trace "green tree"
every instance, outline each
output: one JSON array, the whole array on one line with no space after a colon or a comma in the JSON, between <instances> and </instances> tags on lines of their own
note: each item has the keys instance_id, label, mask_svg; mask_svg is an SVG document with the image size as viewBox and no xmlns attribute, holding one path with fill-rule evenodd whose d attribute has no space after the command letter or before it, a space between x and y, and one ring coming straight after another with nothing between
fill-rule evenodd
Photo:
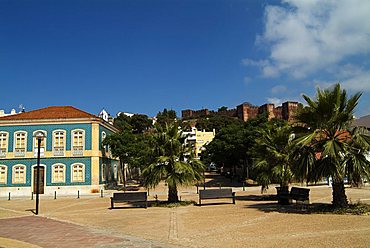
<instances>
[{"instance_id":1,"label":"green tree","mask_svg":"<svg viewBox=\"0 0 370 248\"><path fill-rule=\"evenodd\" d=\"M235 172L236 167L246 156L246 150L244 144L245 135L244 134L243 123L238 124L232 124L227 126L223 128L218 132L217 131L215 137L206 147L205 155L205 159L208 163L213 162L225 168L233 169L233 175Z\"/></svg>"},{"instance_id":2,"label":"green tree","mask_svg":"<svg viewBox=\"0 0 370 248\"><path fill-rule=\"evenodd\" d=\"M134 114L130 119L130 124L132 128L134 133L142 133L145 131L146 131L152 127L152 122L148 117L147 115L139 114Z\"/></svg>"},{"instance_id":3,"label":"green tree","mask_svg":"<svg viewBox=\"0 0 370 248\"><path fill-rule=\"evenodd\" d=\"M221 106L223 107L218 108L218 112L223 111L229 110L227 109L229 108L225 106Z\"/></svg>"},{"instance_id":4,"label":"green tree","mask_svg":"<svg viewBox=\"0 0 370 248\"><path fill-rule=\"evenodd\" d=\"M131 121L131 118L128 116L122 113L114 119L114 126L120 130L121 132L126 131L130 131L131 133L132 127L130 123Z\"/></svg>"},{"instance_id":5,"label":"green tree","mask_svg":"<svg viewBox=\"0 0 370 248\"><path fill-rule=\"evenodd\" d=\"M168 110L165 108L162 112L158 112L157 117L156 115L157 121L157 125L164 127L166 126L166 124L170 125L172 123L176 122L177 118L176 111L172 110Z\"/></svg>"},{"instance_id":6,"label":"green tree","mask_svg":"<svg viewBox=\"0 0 370 248\"><path fill-rule=\"evenodd\" d=\"M258 132L256 132L268 122L266 113L245 122L229 117L217 117L218 120L222 120L219 124L215 123L221 129L217 129L215 139L206 146L206 150L203 156L206 163L214 162L219 165L232 169L235 169L236 166L241 166L243 169L242 176L250 178L254 174L251 167L253 154L253 146L255 145Z\"/></svg>"},{"instance_id":7,"label":"green tree","mask_svg":"<svg viewBox=\"0 0 370 248\"><path fill-rule=\"evenodd\" d=\"M253 166L257 175L256 180L262 187L262 192L272 183L279 183L281 187L288 186L293 176L291 168L292 166L292 161L290 158L291 151L292 151L294 135L290 127L286 122L282 125L275 122L271 122L264 128L258 131L259 136L256 140L256 143L254 149L255 162Z\"/></svg>"},{"instance_id":8,"label":"green tree","mask_svg":"<svg viewBox=\"0 0 370 248\"><path fill-rule=\"evenodd\" d=\"M370 168L369 163L365 157L365 152L369 151L370 143L370 138L356 129L352 130L350 127L353 117L354 110L362 93L357 93L348 99L346 91L341 89L338 83L333 88L322 90L318 89L316 99L312 99L305 95L303 96L308 105L300 110L296 116L296 120L306 129L297 140L297 144L300 148L298 161L304 162L298 165L301 178L306 177L309 181L318 180L322 177L332 177L333 181L332 186L333 205L336 207L346 207L348 203L344 185L344 179L346 175L354 176L364 174L369 175Z\"/></svg>"},{"instance_id":9,"label":"green tree","mask_svg":"<svg viewBox=\"0 0 370 248\"><path fill-rule=\"evenodd\" d=\"M177 124L173 123L162 128L161 126L157 126L155 133L153 135L152 153L153 157L152 162L150 165L143 169L143 185L148 188L152 188L158 185L164 179L168 186L168 202L178 202L178 191L177 189L178 185L188 185L200 181L202 178L202 173L204 170L204 166L199 160L195 160L190 151L184 146L182 137Z\"/></svg>"},{"instance_id":10,"label":"green tree","mask_svg":"<svg viewBox=\"0 0 370 248\"><path fill-rule=\"evenodd\" d=\"M196 128L199 130L213 131L214 128L216 131L216 133L220 131L223 128L233 124L238 125L242 125L243 121L239 119L227 116L217 115L208 115L210 116L206 116L198 118L197 121Z\"/></svg>"},{"instance_id":11,"label":"green tree","mask_svg":"<svg viewBox=\"0 0 370 248\"><path fill-rule=\"evenodd\" d=\"M129 157L132 152L132 142L134 139L133 133L127 131L126 132L114 133L110 135L109 135L104 139L103 144L104 146L107 145L109 146L113 157L119 158L120 164L120 169L124 186L125 187L126 187L125 166L126 163L129 163Z\"/></svg>"}]
</instances>

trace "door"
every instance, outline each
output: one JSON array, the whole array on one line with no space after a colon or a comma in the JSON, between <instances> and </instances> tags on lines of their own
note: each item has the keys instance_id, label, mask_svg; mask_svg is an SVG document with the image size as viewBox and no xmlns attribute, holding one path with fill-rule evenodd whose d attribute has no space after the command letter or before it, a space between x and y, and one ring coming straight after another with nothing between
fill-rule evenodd
<instances>
[{"instance_id":1,"label":"door","mask_svg":"<svg viewBox=\"0 0 370 248\"><path fill-rule=\"evenodd\" d=\"M40 166L39 173L39 194L44 194L44 187L45 169L44 167ZM36 189L37 173L37 167L36 165L33 169L33 190L34 194L36 193Z\"/></svg>"}]
</instances>

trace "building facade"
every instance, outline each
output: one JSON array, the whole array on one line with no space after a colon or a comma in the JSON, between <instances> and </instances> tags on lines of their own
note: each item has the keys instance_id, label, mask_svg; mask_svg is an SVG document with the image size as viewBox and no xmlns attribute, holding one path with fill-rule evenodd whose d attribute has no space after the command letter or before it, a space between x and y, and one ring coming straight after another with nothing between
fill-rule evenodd
<instances>
[{"instance_id":1,"label":"building facade","mask_svg":"<svg viewBox=\"0 0 370 248\"><path fill-rule=\"evenodd\" d=\"M199 158L203 150L203 147L208 144L214 139L215 135L215 131L214 128L212 132L200 131L198 130L194 127L191 132L183 132L183 135L186 136L185 143L185 145L193 148L194 152L196 158Z\"/></svg>"},{"instance_id":2,"label":"building facade","mask_svg":"<svg viewBox=\"0 0 370 248\"><path fill-rule=\"evenodd\" d=\"M41 155L40 164L40 193L52 196L55 192L60 195L77 194L77 190L82 194L97 193L106 184L118 178L119 162L110 156L109 148L103 146L102 142L107 135L118 131L111 124L96 116L70 106L50 107L3 117L0 117L0 195L29 196L36 191L35 185L37 158L37 140L33 137L36 132L41 131L47 136L40 144Z\"/></svg>"},{"instance_id":3,"label":"building facade","mask_svg":"<svg viewBox=\"0 0 370 248\"><path fill-rule=\"evenodd\" d=\"M212 114L217 115L228 116L238 118L244 121L246 121L257 117L258 114L264 113L268 113L268 119L281 119L286 120L290 122L294 120L294 114L298 108L298 102L293 102L289 101L283 103L282 106L275 107L275 104L266 104L259 106L254 106L249 103L244 103L239 105L233 109L217 111L211 111L207 109L195 110L186 109L188 110L182 110L182 118L195 118L203 116L211 115Z\"/></svg>"}]
</instances>

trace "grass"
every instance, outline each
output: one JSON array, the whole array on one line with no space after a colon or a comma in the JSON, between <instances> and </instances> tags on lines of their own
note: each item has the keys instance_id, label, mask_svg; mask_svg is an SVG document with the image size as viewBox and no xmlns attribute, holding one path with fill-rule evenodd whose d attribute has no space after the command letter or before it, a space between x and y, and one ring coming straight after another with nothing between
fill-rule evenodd
<instances>
[{"instance_id":1,"label":"grass","mask_svg":"<svg viewBox=\"0 0 370 248\"><path fill-rule=\"evenodd\" d=\"M151 204L151 206L156 207L164 207L171 208L184 206L193 205L197 203L194 201L181 201L173 203L170 203L166 201L159 201Z\"/></svg>"},{"instance_id":2,"label":"grass","mask_svg":"<svg viewBox=\"0 0 370 248\"><path fill-rule=\"evenodd\" d=\"M344 215L342 214L361 215L369 215L370 213L370 205L362 203L358 203L354 204L349 204L349 206L344 208L336 208L334 207L330 204L322 204L310 207L310 212L315 213L326 213L337 214Z\"/></svg>"}]
</instances>

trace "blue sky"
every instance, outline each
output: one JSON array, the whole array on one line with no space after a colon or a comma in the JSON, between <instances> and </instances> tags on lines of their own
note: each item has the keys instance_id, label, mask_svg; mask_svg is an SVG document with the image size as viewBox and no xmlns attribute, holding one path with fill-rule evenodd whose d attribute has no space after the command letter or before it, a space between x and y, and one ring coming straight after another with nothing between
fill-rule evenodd
<instances>
[{"instance_id":1,"label":"blue sky","mask_svg":"<svg viewBox=\"0 0 370 248\"><path fill-rule=\"evenodd\" d=\"M181 115L181 109L217 108L223 106L233 107L246 101L258 105L269 102L277 104L287 100L302 101L301 93L314 96L317 87L328 87L338 81L351 93L359 91L363 92L356 116L370 114L370 2L361 0L320 1L316 0L259 1L255 0L163 0L153 1L149 0L53 1L0 0L0 108L8 112L22 104L28 110L57 105L72 105L96 115L103 107L114 116L119 111L147 114L153 116L163 108L174 109Z\"/></svg>"}]
</instances>

